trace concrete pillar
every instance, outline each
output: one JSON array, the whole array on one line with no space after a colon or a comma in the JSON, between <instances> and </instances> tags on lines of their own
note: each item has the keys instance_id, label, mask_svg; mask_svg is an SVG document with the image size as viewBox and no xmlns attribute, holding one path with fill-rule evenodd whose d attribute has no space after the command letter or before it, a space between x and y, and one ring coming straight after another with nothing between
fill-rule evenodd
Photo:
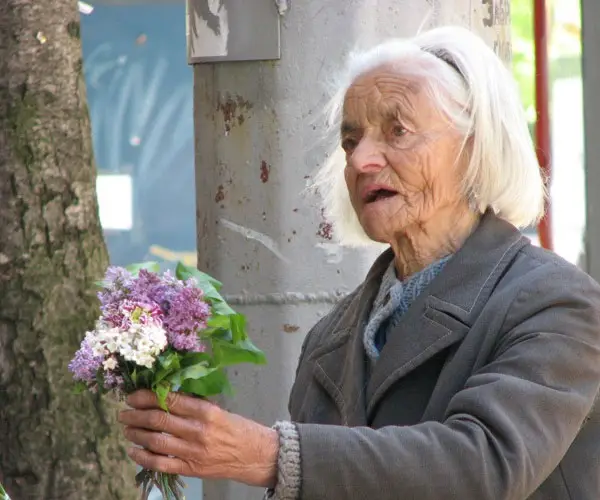
<instances>
[{"instance_id":1,"label":"concrete pillar","mask_svg":"<svg viewBox=\"0 0 600 500\"><path fill-rule=\"evenodd\" d=\"M508 0L318 0L293 3L281 20L281 59L277 61L223 62L194 65L198 239L198 266L223 280L226 294L237 296L238 309L248 316L252 339L268 354L269 366L236 370L231 373L237 395L226 403L227 408L269 425L287 415L287 397L294 378L301 343L308 329L331 308L338 296L355 288L374 259L373 252L344 250L333 243L329 224L322 219L319 200L301 194L329 145L323 141L323 129L319 114L328 99L325 83L338 70L350 48L372 44L390 37L414 35L420 25L466 24L487 39L506 58L509 54ZM203 488L206 500L248 500L261 498L262 491L235 484L206 481Z\"/></svg>"},{"instance_id":2,"label":"concrete pillar","mask_svg":"<svg viewBox=\"0 0 600 500\"><path fill-rule=\"evenodd\" d=\"M600 87L600 24L600 3L596 0L582 0L582 65L584 110L585 150L586 208L586 220L585 257L581 265L595 279L600 281L600 223L600 199L598 195L600 188L600 138L598 132L600 128L600 100L597 95Z\"/></svg>"}]
</instances>

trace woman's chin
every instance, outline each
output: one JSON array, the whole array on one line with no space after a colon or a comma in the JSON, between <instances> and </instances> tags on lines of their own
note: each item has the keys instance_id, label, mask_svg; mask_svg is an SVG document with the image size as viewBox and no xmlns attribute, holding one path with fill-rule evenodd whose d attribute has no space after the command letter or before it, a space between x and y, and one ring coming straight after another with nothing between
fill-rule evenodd
<instances>
[{"instance_id":1,"label":"woman's chin","mask_svg":"<svg viewBox=\"0 0 600 500\"><path fill-rule=\"evenodd\" d=\"M397 234L399 227L402 227L402 221L391 215L389 210L380 209L384 207L369 206L365 206L361 212L359 218L360 223L364 231L370 239L378 243L382 243L387 244L394 239L394 235ZM391 212L397 214L397 210Z\"/></svg>"},{"instance_id":2,"label":"woman's chin","mask_svg":"<svg viewBox=\"0 0 600 500\"><path fill-rule=\"evenodd\" d=\"M381 224L381 220L369 221L365 221L361 220L361 225L364 231L369 238L371 240L376 243L389 244L392 240L393 236L394 235L390 234L390 229L389 225Z\"/></svg>"}]
</instances>

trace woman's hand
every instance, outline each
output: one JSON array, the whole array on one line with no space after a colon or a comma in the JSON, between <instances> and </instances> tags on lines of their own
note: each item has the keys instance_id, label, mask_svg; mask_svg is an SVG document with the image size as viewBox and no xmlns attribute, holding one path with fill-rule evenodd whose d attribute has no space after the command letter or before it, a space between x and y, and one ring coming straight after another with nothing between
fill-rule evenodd
<instances>
[{"instance_id":1,"label":"woman's hand","mask_svg":"<svg viewBox=\"0 0 600 500\"><path fill-rule=\"evenodd\" d=\"M278 433L274 430L242 417L228 412L208 401L191 397L178 393L171 393L167 399L168 413L160 409L156 396L151 391L141 390L130 395L126 402L134 409L121 412L118 420L125 425L124 434L128 440L142 447L129 449L129 456L142 467L157 471L209 479L228 479L254 486L273 487L276 483L279 442Z\"/></svg>"}]
</instances>

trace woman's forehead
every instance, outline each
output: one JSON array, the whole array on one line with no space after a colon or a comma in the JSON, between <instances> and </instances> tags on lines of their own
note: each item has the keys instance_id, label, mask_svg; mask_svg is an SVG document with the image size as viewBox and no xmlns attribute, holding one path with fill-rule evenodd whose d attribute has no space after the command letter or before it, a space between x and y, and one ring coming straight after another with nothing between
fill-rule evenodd
<instances>
[{"instance_id":1,"label":"woman's forehead","mask_svg":"<svg viewBox=\"0 0 600 500\"><path fill-rule=\"evenodd\" d=\"M355 119L360 119L360 115L367 113L371 115L378 114L383 118L396 117L400 115L410 118L417 111L423 111L423 107L428 107L427 99L423 99L422 84L417 78L404 75L392 68L382 67L371 71L358 77L347 90L344 100L343 114L346 118L351 116Z\"/></svg>"},{"instance_id":2,"label":"woman's forehead","mask_svg":"<svg viewBox=\"0 0 600 500\"><path fill-rule=\"evenodd\" d=\"M356 78L347 91L345 96L346 100L351 99L360 99L394 97L406 97L418 95L421 87L419 80L415 77L406 75L391 67L386 66L375 69L363 74Z\"/></svg>"}]
</instances>

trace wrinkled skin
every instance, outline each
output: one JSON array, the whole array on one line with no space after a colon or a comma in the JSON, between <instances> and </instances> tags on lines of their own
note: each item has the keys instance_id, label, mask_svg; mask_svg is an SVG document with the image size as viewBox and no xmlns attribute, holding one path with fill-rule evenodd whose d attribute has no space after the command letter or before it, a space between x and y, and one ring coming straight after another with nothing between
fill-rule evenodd
<instances>
[{"instance_id":1,"label":"wrinkled skin","mask_svg":"<svg viewBox=\"0 0 600 500\"><path fill-rule=\"evenodd\" d=\"M425 88L424 82L414 78L406 78L391 68L383 66L365 74L357 79L345 95L341 133L342 146L346 153L345 177L351 201L362 227L371 239L391 245L395 253L397 271L402 276L410 275L435 260L456 250L472 230L478 218L471 210L461 190L461 182L467 162L468 147L461 153L463 138L436 108ZM363 199L369 187L384 187L393 191L396 195L373 202Z\"/></svg>"},{"instance_id":2,"label":"wrinkled skin","mask_svg":"<svg viewBox=\"0 0 600 500\"><path fill-rule=\"evenodd\" d=\"M228 412L208 401L172 392L167 399L169 414L160 409L156 396L150 391L141 390L129 396L126 401L132 409L121 412L118 420L125 425L124 434L127 439L142 448L131 448L128 453L135 462L144 467L156 471L206 479L229 479L255 486L272 487L276 480L279 439L276 431L245 418Z\"/></svg>"}]
</instances>

